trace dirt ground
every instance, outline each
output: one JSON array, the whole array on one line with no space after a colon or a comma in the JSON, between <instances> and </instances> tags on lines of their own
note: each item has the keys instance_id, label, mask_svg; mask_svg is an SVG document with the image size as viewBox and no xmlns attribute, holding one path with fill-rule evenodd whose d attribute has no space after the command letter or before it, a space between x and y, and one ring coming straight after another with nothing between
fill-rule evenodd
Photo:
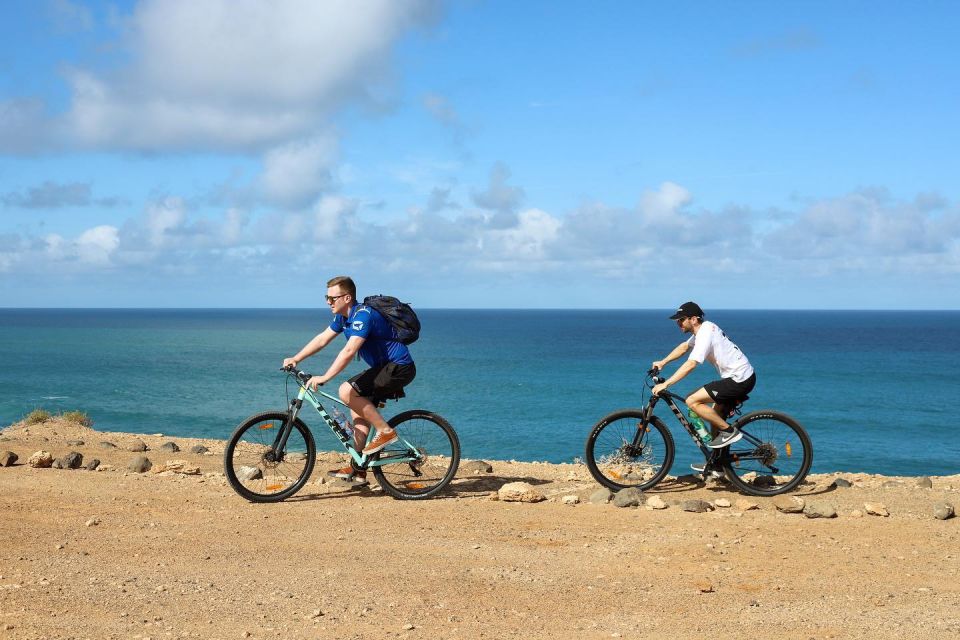
<instances>
[{"instance_id":1,"label":"dirt ground","mask_svg":"<svg viewBox=\"0 0 960 640\"><path fill-rule=\"evenodd\" d=\"M922 488L915 479L852 474L816 475L792 495L836 509L838 518L818 519L777 511L773 499L748 498L721 484L692 484L670 479L649 493L669 505L665 510L589 503L598 487L584 466L491 461L493 473L462 473L444 496L421 502L397 501L374 489L352 489L314 481L343 458L326 454L304 491L281 504L250 504L233 493L222 474L223 442L100 432L56 420L27 428L15 424L0 434L0 449L20 456L15 466L0 468L0 638L554 638L960 638L960 518L935 519L935 505L946 502L960 508L960 476L932 477L932 488ZM141 437L154 464L177 458L200 467L200 475L130 473L125 466L136 455L124 447ZM74 450L103 462L99 471L31 468L26 459L42 448L57 457ZM535 504L492 500L490 493L513 481L530 482L548 498ZM723 504L706 513L683 512L678 503L697 498ZM865 503L882 503L889 517L866 514ZM171 439L184 451L169 455L158 448ZM210 448L208 456L186 452L198 442ZM853 482L852 488L832 487L837 476ZM582 502L566 505L562 499L573 494Z\"/></svg>"}]
</instances>

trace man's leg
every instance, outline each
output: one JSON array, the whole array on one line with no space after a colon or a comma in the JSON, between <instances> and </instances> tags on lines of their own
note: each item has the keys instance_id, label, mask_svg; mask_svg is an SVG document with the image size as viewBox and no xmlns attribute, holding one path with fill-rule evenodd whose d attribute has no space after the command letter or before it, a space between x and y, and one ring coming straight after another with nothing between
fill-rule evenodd
<instances>
[{"instance_id":1,"label":"man's leg","mask_svg":"<svg viewBox=\"0 0 960 640\"><path fill-rule=\"evenodd\" d=\"M392 433L393 429L389 426L379 413L373 403L368 398L360 396L349 382L345 382L339 388L339 393L340 399L348 405L352 411L353 415L358 416L365 427L372 424L378 433ZM357 441L355 435L355 442L359 443L358 449L362 449L366 436L366 430L363 441Z\"/></svg>"},{"instance_id":2,"label":"man's leg","mask_svg":"<svg viewBox=\"0 0 960 640\"><path fill-rule=\"evenodd\" d=\"M689 408L715 428L719 430L729 430L730 426L726 422L716 411L713 406L713 400L705 388L700 388L685 399Z\"/></svg>"}]
</instances>

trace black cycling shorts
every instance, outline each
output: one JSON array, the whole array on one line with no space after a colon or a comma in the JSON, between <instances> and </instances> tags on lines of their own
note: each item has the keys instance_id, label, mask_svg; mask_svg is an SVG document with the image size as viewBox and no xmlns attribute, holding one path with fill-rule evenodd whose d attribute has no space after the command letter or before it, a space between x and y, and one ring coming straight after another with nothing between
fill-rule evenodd
<instances>
[{"instance_id":1,"label":"black cycling shorts","mask_svg":"<svg viewBox=\"0 0 960 640\"><path fill-rule=\"evenodd\" d=\"M411 382L416 376L416 368L414 364L399 364L391 362L381 366L371 368L349 379L349 383L360 396L367 398L376 403L391 399L398 399L404 397L403 388Z\"/></svg>"},{"instance_id":2,"label":"black cycling shorts","mask_svg":"<svg viewBox=\"0 0 960 640\"><path fill-rule=\"evenodd\" d=\"M745 400L756 384L756 376L755 373L742 382L736 382L731 378L725 378L708 383L703 387L709 395L716 403L731 407Z\"/></svg>"}]
</instances>

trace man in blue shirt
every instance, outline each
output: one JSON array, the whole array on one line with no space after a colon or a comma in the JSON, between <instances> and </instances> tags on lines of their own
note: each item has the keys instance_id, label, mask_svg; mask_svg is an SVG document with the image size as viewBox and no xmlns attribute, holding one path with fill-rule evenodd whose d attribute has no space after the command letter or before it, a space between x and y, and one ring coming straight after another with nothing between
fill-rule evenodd
<instances>
[{"instance_id":1,"label":"man in blue shirt","mask_svg":"<svg viewBox=\"0 0 960 640\"><path fill-rule=\"evenodd\" d=\"M347 337L347 343L323 375L312 377L307 383L313 390L340 374L358 354L370 368L353 377L339 386L339 398L349 406L354 426L354 447L368 455L375 453L396 440L398 436L377 411L377 404L383 400L404 397L403 388L413 380L416 374L416 368L407 346L395 339L392 326L378 311L357 302L356 288L352 279L346 276L338 276L328 282L326 301L335 317L328 327L309 342L294 356L283 361L284 366L297 364L321 350L342 332ZM331 476L351 480L356 484L367 484L366 471L349 466L330 471ZM371 425L376 429L376 436L368 446L364 446Z\"/></svg>"}]
</instances>

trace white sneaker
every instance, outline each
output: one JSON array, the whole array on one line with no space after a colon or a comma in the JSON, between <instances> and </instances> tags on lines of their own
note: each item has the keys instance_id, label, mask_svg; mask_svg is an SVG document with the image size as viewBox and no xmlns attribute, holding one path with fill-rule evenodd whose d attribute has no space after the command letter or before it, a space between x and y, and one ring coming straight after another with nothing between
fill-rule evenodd
<instances>
[{"instance_id":1,"label":"white sneaker","mask_svg":"<svg viewBox=\"0 0 960 640\"><path fill-rule=\"evenodd\" d=\"M713 469L709 470L708 479L719 479L723 477L723 472ZM699 464L691 464L691 469L703 475L705 468L705 463Z\"/></svg>"},{"instance_id":2,"label":"white sneaker","mask_svg":"<svg viewBox=\"0 0 960 640\"><path fill-rule=\"evenodd\" d=\"M729 430L720 431L716 437L707 446L714 449L720 449L726 447L735 442L739 441L743 436L742 432L738 429L732 428Z\"/></svg>"}]
</instances>

